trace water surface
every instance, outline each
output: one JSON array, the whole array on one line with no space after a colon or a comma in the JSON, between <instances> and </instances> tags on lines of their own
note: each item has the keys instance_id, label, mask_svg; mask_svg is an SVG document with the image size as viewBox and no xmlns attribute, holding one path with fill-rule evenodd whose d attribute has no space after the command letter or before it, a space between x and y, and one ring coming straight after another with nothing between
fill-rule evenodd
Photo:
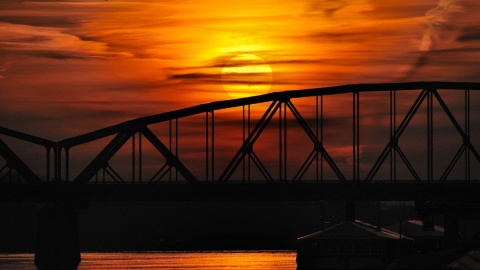
<instances>
[{"instance_id":1,"label":"water surface","mask_svg":"<svg viewBox=\"0 0 480 270\"><path fill-rule=\"evenodd\" d=\"M99 270L142 269L187 270L252 270L296 270L296 265L295 261L296 251L216 251L214 252L132 252L110 253L82 253L82 262L77 270ZM33 260L34 254L0 254L0 269L19 270L36 270Z\"/></svg>"}]
</instances>

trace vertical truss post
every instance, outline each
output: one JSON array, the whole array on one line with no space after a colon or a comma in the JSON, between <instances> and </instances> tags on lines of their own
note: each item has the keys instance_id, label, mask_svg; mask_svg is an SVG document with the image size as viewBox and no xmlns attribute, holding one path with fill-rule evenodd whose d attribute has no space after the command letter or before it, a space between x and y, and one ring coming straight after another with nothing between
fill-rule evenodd
<instances>
[{"instance_id":1,"label":"vertical truss post","mask_svg":"<svg viewBox=\"0 0 480 270\"><path fill-rule=\"evenodd\" d=\"M172 151L172 121L170 118L169 123L169 149L171 153ZM168 170L169 176L169 183L171 183L172 179L172 170L170 170L172 169Z\"/></svg>"},{"instance_id":2,"label":"vertical truss post","mask_svg":"<svg viewBox=\"0 0 480 270\"><path fill-rule=\"evenodd\" d=\"M69 147L65 147L64 150L65 148L65 178L66 182L69 182L69 165L70 167L69 162Z\"/></svg>"},{"instance_id":3,"label":"vertical truss post","mask_svg":"<svg viewBox=\"0 0 480 270\"><path fill-rule=\"evenodd\" d=\"M215 178L214 171L214 139L215 141L214 134L214 130L215 127L214 122L214 112L213 110L211 111L206 111L206 157L205 155L206 161L205 169L206 171L206 181L208 182L209 180L213 182L215 181L214 176ZM209 123L209 114L211 114L211 123ZM210 125L211 127L211 132L210 129ZM211 170L211 174L209 173Z\"/></svg>"},{"instance_id":4,"label":"vertical truss post","mask_svg":"<svg viewBox=\"0 0 480 270\"><path fill-rule=\"evenodd\" d=\"M205 114L205 131L206 129L205 138L206 138L205 141L205 181L208 182L209 176L209 120L208 111L206 111Z\"/></svg>"},{"instance_id":5,"label":"vertical truss post","mask_svg":"<svg viewBox=\"0 0 480 270\"><path fill-rule=\"evenodd\" d=\"M50 182L51 178L50 180L50 157L51 147L46 147L46 181L47 183Z\"/></svg>"},{"instance_id":6,"label":"vertical truss post","mask_svg":"<svg viewBox=\"0 0 480 270\"><path fill-rule=\"evenodd\" d=\"M315 104L315 135L318 141L319 139L319 100L319 96L316 96L315 99L316 103ZM316 183L318 183L319 179L318 174L319 176L319 164L318 155L317 153L315 161L316 165L316 179L315 177ZM320 140L321 142L321 139Z\"/></svg>"},{"instance_id":7,"label":"vertical truss post","mask_svg":"<svg viewBox=\"0 0 480 270\"><path fill-rule=\"evenodd\" d=\"M179 155L178 154L178 118L176 118L175 121L175 156L178 160ZM175 181L177 184L178 178L178 170L175 166Z\"/></svg>"},{"instance_id":8,"label":"vertical truss post","mask_svg":"<svg viewBox=\"0 0 480 270\"><path fill-rule=\"evenodd\" d=\"M360 129L359 124L360 126L359 119L359 92L357 91L353 91L353 104L352 108L353 110L352 114L353 118L353 169L353 180L354 182L358 182L360 178L359 173L359 166L360 146L360 141L359 139L360 135L359 133Z\"/></svg>"},{"instance_id":9,"label":"vertical truss post","mask_svg":"<svg viewBox=\"0 0 480 270\"><path fill-rule=\"evenodd\" d=\"M139 146L138 163L139 168L138 169L138 177L139 177L138 181L141 185L142 181L142 147L142 134L139 132L138 142Z\"/></svg>"},{"instance_id":10,"label":"vertical truss post","mask_svg":"<svg viewBox=\"0 0 480 270\"><path fill-rule=\"evenodd\" d=\"M323 95L321 95L320 98L320 137L319 141L323 144L323 120L324 122L323 115ZM324 179L323 174L323 167L324 159L323 155L320 155L320 178L322 183ZM317 160L318 162L318 157L319 155L317 153Z\"/></svg>"},{"instance_id":11,"label":"vertical truss post","mask_svg":"<svg viewBox=\"0 0 480 270\"><path fill-rule=\"evenodd\" d=\"M318 141L318 96L315 96L315 136L317 139ZM316 155L315 158L315 183L319 184L318 183L318 155Z\"/></svg>"},{"instance_id":12,"label":"vertical truss post","mask_svg":"<svg viewBox=\"0 0 480 270\"><path fill-rule=\"evenodd\" d=\"M457 121L449 109L444 101L438 93L439 92L433 91L434 94L439 104L447 115L452 123L455 127L460 135L462 136L463 140L462 145L453 159L443 174L440 180L441 182L445 181L451 171L463 153L463 151L470 151L478 162L480 162L480 155L473 145L472 145L471 141L469 137Z\"/></svg>"},{"instance_id":13,"label":"vertical truss post","mask_svg":"<svg viewBox=\"0 0 480 270\"><path fill-rule=\"evenodd\" d=\"M465 133L467 138L470 138L470 90L466 88L465 93ZM470 182L471 171L470 170L470 157L471 151L470 153L470 148L467 148L465 152L465 177L467 182Z\"/></svg>"},{"instance_id":14,"label":"vertical truss post","mask_svg":"<svg viewBox=\"0 0 480 270\"><path fill-rule=\"evenodd\" d=\"M365 179L365 181L369 182L373 181L373 179L387 157L392 150L395 150L417 182L421 182L420 178L407 158L401 149L398 145L398 141L405 129L408 125L412 118L419 108L423 101L427 95L427 90L422 90L420 94L417 98L414 103L409 110L392 136L380 155L370 170Z\"/></svg>"},{"instance_id":15,"label":"vertical truss post","mask_svg":"<svg viewBox=\"0 0 480 270\"><path fill-rule=\"evenodd\" d=\"M256 155L253 150L253 146L265 128L274 116L276 115L277 111L281 105L278 100L274 100L267 109L256 125L254 129L249 133L247 138L244 143L237 152L220 176L219 181L224 182L228 181L228 180L245 157L245 156L249 156L253 161L267 181L273 181L273 179L259 159ZM249 167L249 175L250 173L250 165ZM250 174L249 177L250 180Z\"/></svg>"},{"instance_id":16,"label":"vertical truss post","mask_svg":"<svg viewBox=\"0 0 480 270\"><path fill-rule=\"evenodd\" d=\"M248 134L251 134L251 107L249 103L248 108L248 127ZM248 183L250 183L251 179L251 157L252 156L248 155L248 174ZM250 145L251 142L250 141L246 142Z\"/></svg>"},{"instance_id":17,"label":"vertical truss post","mask_svg":"<svg viewBox=\"0 0 480 270\"><path fill-rule=\"evenodd\" d=\"M135 165L136 160L135 155L135 134L133 131L131 139L132 141L132 183L135 183L135 169L136 163Z\"/></svg>"},{"instance_id":18,"label":"vertical truss post","mask_svg":"<svg viewBox=\"0 0 480 270\"><path fill-rule=\"evenodd\" d=\"M279 101L279 181L287 181L287 101ZM283 109L282 107L283 104Z\"/></svg>"},{"instance_id":19,"label":"vertical truss post","mask_svg":"<svg viewBox=\"0 0 480 270\"><path fill-rule=\"evenodd\" d=\"M287 181L287 102L284 102L283 105L284 109L283 111L284 115L283 118L283 128L284 150L283 165L284 173L283 171L284 180Z\"/></svg>"},{"instance_id":20,"label":"vertical truss post","mask_svg":"<svg viewBox=\"0 0 480 270\"><path fill-rule=\"evenodd\" d=\"M56 183L60 183L61 179L61 147L57 145L56 146L54 150L55 152L55 166L54 164L55 170L55 181Z\"/></svg>"},{"instance_id":21,"label":"vertical truss post","mask_svg":"<svg viewBox=\"0 0 480 270\"><path fill-rule=\"evenodd\" d=\"M341 171L337 166L326 150L323 146L322 142L319 141L315 134L313 130L311 130L308 124L295 107L292 102L288 101L286 103L290 110L292 114L301 126L313 143L313 148L314 148L310 154L297 172L293 177L293 181L300 180L311 165L315 159L317 155L321 154L325 159L330 167L337 176L340 181L346 181L345 177Z\"/></svg>"},{"instance_id":22,"label":"vertical truss post","mask_svg":"<svg viewBox=\"0 0 480 270\"><path fill-rule=\"evenodd\" d=\"M396 131L396 90L390 90L390 135L391 141ZM397 153L396 151L392 151L392 148L390 148L390 181L395 183L396 181L396 161Z\"/></svg>"},{"instance_id":23,"label":"vertical truss post","mask_svg":"<svg viewBox=\"0 0 480 270\"><path fill-rule=\"evenodd\" d=\"M214 171L215 167L214 168L215 161L214 157L215 141L215 125L214 116L214 112L212 109L211 114L211 181L214 182L215 180L215 175Z\"/></svg>"},{"instance_id":24,"label":"vertical truss post","mask_svg":"<svg viewBox=\"0 0 480 270\"><path fill-rule=\"evenodd\" d=\"M282 145L283 141L282 134L282 103L280 102L278 110L278 179L281 183L282 179L282 162L283 158Z\"/></svg>"},{"instance_id":25,"label":"vertical truss post","mask_svg":"<svg viewBox=\"0 0 480 270\"><path fill-rule=\"evenodd\" d=\"M243 105L242 108L242 143L245 144L245 105ZM245 174L246 166L245 161L246 160L242 159L242 181L244 184L245 180Z\"/></svg>"},{"instance_id":26,"label":"vertical truss post","mask_svg":"<svg viewBox=\"0 0 480 270\"><path fill-rule=\"evenodd\" d=\"M243 105L242 115L242 139L243 145L250 145L250 141L247 141L249 135L251 131L251 108L249 103L247 106L247 110L245 110L245 105ZM249 183L251 179L251 159L250 155L247 155L247 163L243 157L242 161L242 181L245 182L247 181Z\"/></svg>"},{"instance_id":27,"label":"vertical truss post","mask_svg":"<svg viewBox=\"0 0 480 270\"><path fill-rule=\"evenodd\" d=\"M433 180L433 94L431 88L426 91L428 92L427 101L427 180L430 184Z\"/></svg>"},{"instance_id":28,"label":"vertical truss post","mask_svg":"<svg viewBox=\"0 0 480 270\"><path fill-rule=\"evenodd\" d=\"M280 102L279 111L279 118L278 116L279 122L278 124L279 128L279 181L282 181L282 161L283 157L282 140L282 107Z\"/></svg>"}]
</instances>

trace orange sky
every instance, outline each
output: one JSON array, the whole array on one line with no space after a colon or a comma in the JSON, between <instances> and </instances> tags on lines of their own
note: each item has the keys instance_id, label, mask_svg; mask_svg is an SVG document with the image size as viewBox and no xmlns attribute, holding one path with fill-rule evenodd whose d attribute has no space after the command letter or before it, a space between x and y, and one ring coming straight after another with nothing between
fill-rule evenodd
<instances>
[{"instance_id":1,"label":"orange sky","mask_svg":"<svg viewBox=\"0 0 480 270\"><path fill-rule=\"evenodd\" d=\"M377 1L372 0L238 1L201 0L161 1L78 0L66 1L7 1L0 1L0 125L53 140L60 140L138 117L159 113L194 105L237 97L251 94L356 83L419 81L480 81L480 28L478 24L480 5L477 0L405 0ZM331 152L337 152L347 164L350 158L351 138L345 137L331 147ZM333 107L332 118L341 117L342 99L329 98L329 105ZM363 120L384 123L386 119ZM328 132L334 136L337 132L333 127ZM382 104L381 99L374 99L373 104ZM385 128L371 124L372 130Z\"/></svg>"},{"instance_id":2,"label":"orange sky","mask_svg":"<svg viewBox=\"0 0 480 270\"><path fill-rule=\"evenodd\" d=\"M269 64L273 73L271 91L365 82L390 82L424 80L467 81L479 81L480 29L477 24L480 11L477 1L434 0L370 1L366 0L274 1L168 1L1 1L0 6L0 125L55 139L60 139L136 117L212 101L231 98L222 87L222 68L234 57L244 54L254 54Z\"/></svg>"}]
</instances>

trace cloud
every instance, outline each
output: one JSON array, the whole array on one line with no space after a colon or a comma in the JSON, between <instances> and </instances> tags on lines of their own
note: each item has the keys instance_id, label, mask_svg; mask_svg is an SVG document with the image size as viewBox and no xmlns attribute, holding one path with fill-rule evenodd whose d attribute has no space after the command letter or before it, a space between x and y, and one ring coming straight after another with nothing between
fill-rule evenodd
<instances>
[{"instance_id":1,"label":"cloud","mask_svg":"<svg viewBox=\"0 0 480 270\"><path fill-rule=\"evenodd\" d=\"M199 72L191 72L193 73L188 73L174 74L168 77L167 80L173 81L177 81L182 84L189 84L198 85L207 83L208 84L215 84L219 85L223 83L222 78L220 74L211 74Z\"/></svg>"},{"instance_id":2,"label":"cloud","mask_svg":"<svg viewBox=\"0 0 480 270\"><path fill-rule=\"evenodd\" d=\"M478 69L478 61L475 61L480 53L480 47L476 46L475 41L480 41L480 29L477 25L478 11L478 4L474 1L440 0L435 7L427 11L425 21L426 28L422 35L418 49L419 49L416 60L412 62L411 67L405 74L404 80L448 80L452 78L457 81L471 78L472 70ZM458 68L452 69L453 64Z\"/></svg>"},{"instance_id":3,"label":"cloud","mask_svg":"<svg viewBox=\"0 0 480 270\"><path fill-rule=\"evenodd\" d=\"M309 2L308 7L306 11L306 14L310 16L313 15L319 14L323 15L327 17L332 17L336 14L335 13L341 10L349 5L346 1L337 0L315 1L315 0Z\"/></svg>"},{"instance_id":4,"label":"cloud","mask_svg":"<svg viewBox=\"0 0 480 270\"><path fill-rule=\"evenodd\" d=\"M11 15L9 16L0 16L0 22L3 22L13 24L17 24L34 26L47 27L71 27L77 25L70 17L66 16L38 16L40 15L34 16L17 16Z\"/></svg>"},{"instance_id":5,"label":"cloud","mask_svg":"<svg viewBox=\"0 0 480 270\"><path fill-rule=\"evenodd\" d=\"M407 0L400 1L371 1L371 4L375 6L371 10L364 12L369 18L374 19L389 20L396 19L417 18L425 15L425 10L431 9L431 1Z\"/></svg>"},{"instance_id":6,"label":"cloud","mask_svg":"<svg viewBox=\"0 0 480 270\"><path fill-rule=\"evenodd\" d=\"M480 55L480 47L461 47L459 48L454 48L438 49L425 52L420 52L416 60L412 65L412 67L405 75L404 80L439 80L446 81L450 80L457 81L477 81L480 79L478 72L480 65L477 60ZM453 69L450 67L456 67Z\"/></svg>"},{"instance_id":7,"label":"cloud","mask_svg":"<svg viewBox=\"0 0 480 270\"><path fill-rule=\"evenodd\" d=\"M60 52L54 51L40 51L38 52L33 52L29 54L36 57L51 58L49 59L64 60L69 60L73 59L80 60L87 60L91 58L84 56L74 55L75 53Z\"/></svg>"},{"instance_id":8,"label":"cloud","mask_svg":"<svg viewBox=\"0 0 480 270\"><path fill-rule=\"evenodd\" d=\"M417 58L415 62L413 63L411 68L408 71L403 77L400 81L407 81L411 79L417 73L419 69L426 65L428 62L429 51L424 53L421 53Z\"/></svg>"},{"instance_id":9,"label":"cloud","mask_svg":"<svg viewBox=\"0 0 480 270\"><path fill-rule=\"evenodd\" d=\"M61 60L80 59L84 60L91 59L122 59L131 57L130 54L123 52L116 52L110 51L107 45L101 42L85 41L74 35L65 33L60 29L48 27L43 27L5 23L0 23L0 28L2 28L2 34L0 37L0 49L4 54L14 56L19 56L23 55Z\"/></svg>"},{"instance_id":10,"label":"cloud","mask_svg":"<svg viewBox=\"0 0 480 270\"><path fill-rule=\"evenodd\" d=\"M459 11L459 6L456 4L457 0L440 0L436 7L431 9L426 12L426 19L425 21L426 29L423 34L419 47L420 51L427 51L431 50L434 43L438 38L441 30L445 28L448 20L449 16L452 12Z\"/></svg>"},{"instance_id":11,"label":"cloud","mask_svg":"<svg viewBox=\"0 0 480 270\"><path fill-rule=\"evenodd\" d=\"M323 32L313 33L305 37L310 38L315 38L327 40L333 40L337 41L342 40L350 40L353 38L361 36L365 36L365 33L353 32L346 32L336 31L332 32L322 31Z\"/></svg>"},{"instance_id":12,"label":"cloud","mask_svg":"<svg viewBox=\"0 0 480 270\"><path fill-rule=\"evenodd\" d=\"M169 79L185 79L194 80L198 79L202 80L206 79L209 80L213 78L218 79L221 77L219 75L203 73L185 73L183 74L176 74L169 77Z\"/></svg>"},{"instance_id":13,"label":"cloud","mask_svg":"<svg viewBox=\"0 0 480 270\"><path fill-rule=\"evenodd\" d=\"M456 39L456 41L461 42L467 42L480 41L480 28L478 27L467 27L463 28L461 33Z\"/></svg>"}]
</instances>

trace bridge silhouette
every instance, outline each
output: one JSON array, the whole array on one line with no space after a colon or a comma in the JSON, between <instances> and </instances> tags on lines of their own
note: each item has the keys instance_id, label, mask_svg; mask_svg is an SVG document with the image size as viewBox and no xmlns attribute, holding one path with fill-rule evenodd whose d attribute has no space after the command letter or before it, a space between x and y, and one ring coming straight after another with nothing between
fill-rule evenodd
<instances>
[{"instance_id":1,"label":"bridge silhouette","mask_svg":"<svg viewBox=\"0 0 480 270\"><path fill-rule=\"evenodd\" d=\"M461 214L474 214L478 209L478 194L480 190L480 155L476 146L480 144L480 128L474 124L480 120L480 83L446 82L412 82L408 83L360 84L271 93L258 96L215 102L139 118L59 141L53 141L0 126L0 155L4 161L0 168L0 201L26 201L82 203L94 201L231 200L341 200L415 201L420 213L456 213L445 235L453 235Z\"/></svg>"},{"instance_id":2,"label":"bridge silhouette","mask_svg":"<svg viewBox=\"0 0 480 270\"><path fill-rule=\"evenodd\" d=\"M477 108L480 101L474 94L480 90L480 83L426 82L409 83L363 84L281 92L252 97L210 103L132 120L57 142L1 127L0 134L24 142L19 150L28 154L35 144L45 149L45 155L34 159L35 166L43 162L45 169L35 171L14 151L15 141L10 145L0 138L0 154L5 162L0 171L2 187L2 200L35 200L44 201L55 197L56 189L62 189L64 194L81 191L88 200L151 199L157 200L213 198L266 198L270 196L287 199L319 199L322 195L345 194L345 187L363 189L364 198L388 200L413 200L416 190L424 193L430 191L452 194L452 184L463 193L472 191L472 184L480 180L480 156L476 147L478 135L471 133L471 108ZM72 162L72 151L82 147L98 151L91 157L81 158L78 163L87 163L81 167ZM389 187L384 183L399 184ZM382 192L376 190L380 183ZM202 191L195 195L195 188ZM212 185L222 183L235 185ZM383 122L376 125L372 121ZM191 186L178 184L198 184ZM336 135L331 135L334 128Z\"/></svg>"}]
</instances>

